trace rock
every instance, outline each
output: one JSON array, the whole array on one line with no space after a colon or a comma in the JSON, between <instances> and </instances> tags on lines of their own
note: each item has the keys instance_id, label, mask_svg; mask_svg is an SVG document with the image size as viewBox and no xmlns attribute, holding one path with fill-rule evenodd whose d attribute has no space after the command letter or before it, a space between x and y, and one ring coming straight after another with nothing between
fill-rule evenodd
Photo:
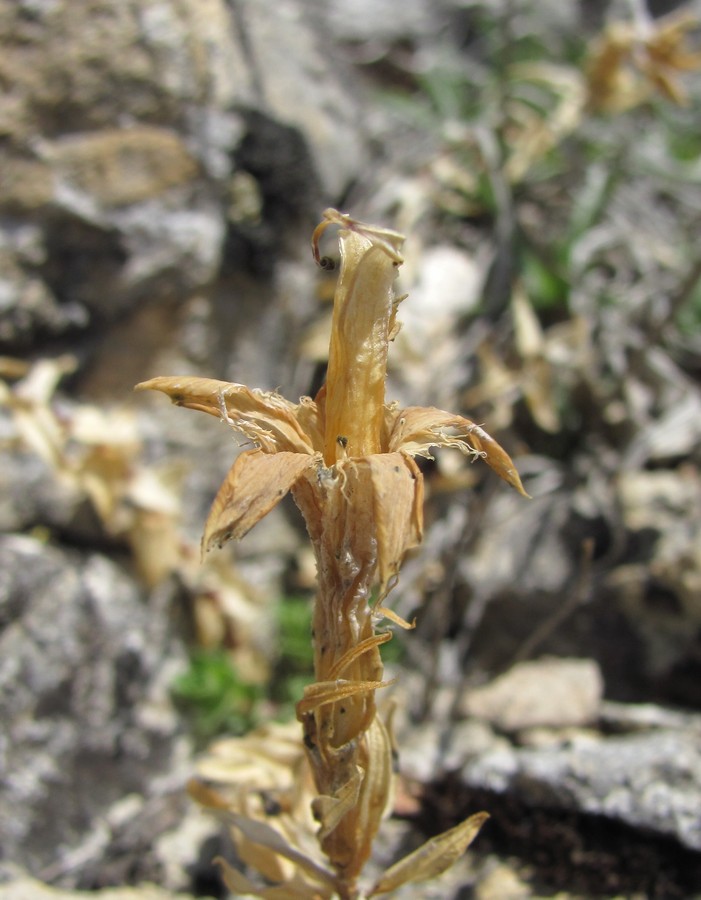
<instances>
[{"instance_id":1,"label":"rock","mask_svg":"<svg viewBox=\"0 0 701 900\"><path fill-rule=\"evenodd\" d=\"M464 698L463 709L466 714L487 720L502 731L513 732L528 728L582 726L596 722L603 692L603 683L599 669L594 661L586 659L557 659L551 658L516 664L503 675L484 686L471 689Z\"/></svg>"},{"instance_id":2,"label":"rock","mask_svg":"<svg viewBox=\"0 0 701 900\"><path fill-rule=\"evenodd\" d=\"M66 481L56 477L47 464L36 454L26 450L3 453L0 468L0 533L20 532L37 527L59 530L83 541L103 531L84 494Z\"/></svg>"},{"instance_id":3,"label":"rock","mask_svg":"<svg viewBox=\"0 0 701 900\"><path fill-rule=\"evenodd\" d=\"M630 557L626 565L620 566L610 574L607 585L614 601L625 613L631 628L644 646L647 674L658 694L668 702L696 706L701 698L701 684L697 632L701 619L701 481L694 466L688 465L673 471L658 470L622 471L617 478L617 488L622 516L629 533Z\"/></svg>"},{"instance_id":4,"label":"rock","mask_svg":"<svg viewBox=\"0 0 701 900\"><path fill-rule=\"evenodd\" d=\"M513 749L486 754L467 762L461 771L461 779L469 786L509 795L531 807L579 812L621 822L646 832L675 839L684 847L696 851L701 850L701 760L697 734L662 729L651 733L606 739L582 738L568 746L528 749Z\"/></svg>"},{"instance_id":5,"label":"rock","mask_svg":"<svg viewBox=\"0 0 701 900\"><path fill-rule=\"evenodd\" d=\"M661 590L671 592L678 601L680 618L701 624L701 480L695 468L690 466L678 471L643 471L623 472L619 475L618 488L623 516L627 526L641 544L649 543L654 551L649 573Z\"/></svg>"},{"instance_id":6,"label":"rock","mask_svg":"<svg viewBox=\"0 0 701 900\"><path fill-rule=\"evenodd\" d=\"M4 45L3 62L14 89L0 103L0 117L7 142L0 169L33 181L32 190L18 185L4 201L12 216L3 222L7 234L30 221L42 229L42 266L24 269L38 278L59 305L78 306L84 319L55 324L49 335L87 326L96 310L107 319L139 300L147 279L159 276L180 292L214 276L225 229L221 209L212 203L212 182L197 159L203 117L196 110L215 110L233 101L236 53L223 4L208 1L206 15L190 16L189 11L167 3L142 9L139 4L92 0L79 9L66 1L48 5L0 3L3 32L14 37ZM46 335L51 303L47 297L45 305L27 310L35 327L5 336L10 345ZM152 217L148 230L118 212L126 205L145 206L143 215ZM221 126L219 132L230 154L237 134ZM159 207L148 206L156 198L169 198ZM194 263L195 274L190 280L186 269Z\"/></svg>"},{"instance_id":7,"label":"rock","mask_svg":"<svg viewBox=\"0 0 701 900\"><path fill-rule=\"evenodd\" d=\"M408 402L448 408L464 375L464 347L459 338L459 323L461 318L473 313L479 301L484 275L484 265L457 248L446 245L437 245L425 249L419 258L414 277L410 274L411 284L408 296L401 306L402 327L393 345L393 365L401 374L406 384L401 392ZM431 350L439 345L442 349L439 360Z\"/></svg>"},{"instance_id":8,"label":"rock","mask_svg":"<svg viewBox=\"0 0 701 900\"><path fill-rule=\"evenodd\" d=\"M89 0L79 8L66 0L48 4L0 0L0 25L5 36L0 72L13 87L0 98L0 126L4 139L0 167L0 342L13 351L110 322L148 299L186 300L196 291L219 281L223 264L244 269L266 257L269 273L288 242L280 240L292 222L309 219L356 178L368 155L356 123L360 116L360 93L319 38L318 30L302 1L227 3L221 0L143 5L136 0ZM240 197L242 178L260 202L242 212ZM34 248L31 257L15 244L30 229Z\"/></svg>"},{"instance_id":9,"label":"rock","mask_svg":"<svg viewBox=\"0 0 701 900\"><path fill-rule=\"evenodd\" d=\"M480 879L474 890L474 900L526 900L533 897L530 887L522 880L514 870L504 863L497 863Z\"/></svg>"},{"instance_id":10,"label":"rock","mask_svg":"<svg viewBox=\"0 0 701 900\"><path fill-rule=\"evenodd\" d=\"M173 812L164 807L146 816L150 806L142 798L172 792L177 806L185 778L180 727L169 697L169 682L184 662L184 655L166 614L172 597L166 588L152 595L148 603L129 577L115 564L97 553L79 554L49 547L29 537L0 537L0 717L4 727L0 740L0 842L4 857L33 871L99 884L100 857L126 819L150 819L153 841L159 828L172 827ZM142 844L136 859L145 864L148 853ZM124 797L135 797L137 808L124 807Z\"/></svg>"},{"instance_id":11,"label":"rock","mask_svg":"<svg viewBox=\"0 0 701 900\"><path fill-rule=\"evenodd\" d=\"M320 16L324 18L326 26L339 42L353 42L387 43L421 38L434 33L440 26L445 24L445 17L432 7L429 0L410 0L398 7L389 0L353 0L349 2L312 0Z\"/></svg>"},{"instance_id":12,"label":"rock","mask_svg":"<svg viewBox=\"0 0 701 900\"><path fill-rule=\"evenodd\" d=\"M554 492L525 504L505 493L501 493L490 506L487 520L482 528L483 535L476 548L475 552L461 562L461 568L469 582L480 585L481 590L496 594L507 587L512 593L527 594L534 590L551 595L561 605L563 592L571 575L573 564L572 553L568 546L565 530L572 516L571 499L562 492Z\"/></svg>"},{"instance_id":13,"label":"rock","mask_svg":"<svg viewBox=\"0 0 701 900\"><path fill-rule=\"evenodd\" d=\"M86 195L100 208L119 207L141 202L191 180L198 175L198 164L181 139L170 130L145 126L134 126L127 128L107 128L95 133L73 134L40 144L39 153L50 164L53 176L65 191L75 191Z\"/></svg>"},{"instance_id":14,"label":"rock","mask_svg":"<svg viewBox=\"0 0 701 900\"><path fill-rule=\"evenodd\" d=\"M0 870L0 884L2 891L3 900L89 900L149 900L172 900L173 893L155 885L142 885L134 887L112 888L91 892L70 890L51 887L19 871L6 872L7 881ZM188 894L178 893L179 900L188 900Z\"/></svg>"},{"instance_id":15,"label":"rock","mask_svg":"<svg viewBox=\"0 0 701 900\"><path fill-rule=\"evenodd\" d=\"M236 6L235 23L245 49L254 96L247 98L240 104L262 112L272 120L292 126L303 136L310 149L323 191L328 197L339 197L358 174L369 157L357 123L363 112L363 97L359 85L331 47L325 46L311 5L301 0L271 0L261 3L256 0L245 0Z\"/></svg>"},{"instance_id":16,"label":"rock","mask_svg":"<svg viewBox=\"0 0 701 900\"><path fill-rule=\"evenodd\" d=\"M600 719L607 732L623 732L646 731L657 729L666 729L687 730L701 736L701 714L695 713L686 713L679 710L665 708L651 703L641 704L628 704L606 701L601 704Z\"/></svg>"}]
</instances>

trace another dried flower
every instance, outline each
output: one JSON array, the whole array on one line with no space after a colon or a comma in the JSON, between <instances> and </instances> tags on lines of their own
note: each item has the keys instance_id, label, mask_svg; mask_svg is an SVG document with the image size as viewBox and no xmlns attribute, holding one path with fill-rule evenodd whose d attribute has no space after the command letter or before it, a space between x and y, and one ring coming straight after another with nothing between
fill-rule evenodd
<instances>
[{"instance_id":1,"label":"another dried flower","mask_svg":"<svg viewBox=\"0 0 701 900\"><path fill-rule=\"evenodd\" d=\"M683 105L688 101L678 74L701 68L701 53L690 48L687 40L689 32L699 28L698 15L689 8L683 8L653 22L646 14L634 22L612 22L593 45L587 69L590 106L608 112L620 112L643 102L655 91L672 102Z\"/></svg>"}]
</instances>

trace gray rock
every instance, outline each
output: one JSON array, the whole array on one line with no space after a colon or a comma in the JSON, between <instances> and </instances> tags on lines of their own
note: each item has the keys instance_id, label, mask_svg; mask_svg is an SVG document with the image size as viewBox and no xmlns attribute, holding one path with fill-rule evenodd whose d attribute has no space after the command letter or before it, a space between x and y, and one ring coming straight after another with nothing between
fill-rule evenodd
<instances>
[{"instance_id":1,"label":"gray rock","mask_svg":"<svg viewBox=\"0 0 701 900\"><path fill-rule=\"evenodd\" d=\"M315 7L317 14L322 16L327 26L339 42L348 41L387 42L423 38L428 34L433 34L446 24L444 10L438 9L427 0L412 0L398 5L389 0L355 0L351 2L315 0L308 0L311 6Z\"/></svg>"},{"instance_id":2,"label":"gray rock","mask_svg":"<svg viewBox=\"0 0 701 900\"><path fill-rule=\"evenodd\" d=\"M590 659L559 659L551 658L516 664L510 670L487 685L475 688L465 695L464 710L469 715L485 719L503 731L518 731L526 728L580 726L594 723L597 719L603 691L603 682L598 666Z\"/></svg>"},{"instance_id":3,"label":"gray rock","mask_svg":"<svg viewBox=\"0 0 701 900\"><path fill-rule=\"evenodd\" d=\"M128 576L116 565L95 552L84 556L51 548L32 538L5 536L0 539L0 841L4 858L24 866L34 874L71 872L74 877L94 863L125 815L112 813L127 797L157 793L182 763L178 723L167 689L176 667L183 665L183 653L166 616L171 596L166 589L146 600Z\"/></svg>"},{"instance_id":4,"label":"gray rock","mask_svg":"<svg viewBox=\"0 0 701 900\"><path fill-rule=\"evenodd\" d=\"M353 81L320 39L311 12L301 0L228 3L221 0L143 4L135 0L89 0L78 7L66 0L41 5L0 0L0 24L6 36L1 70L9 72L13 90L0 97L0 125L5 136L0 163L0 341L13 350L110 322L148 299L184 300L219 280L223 266L261 271L262 258L269 274L285 246L283 231L294 223L343 193L367 160L365 141L357 127L361 102ZM241 177L248 178L259 203L241 210Z\"/></svg>"},{"instance_id":5,"label":"gray rock","mask_svg":"<svg viewBox=\"0 0 701 900\"><path fill-rule=\"evenodd\" d=\"M19 870L7 873L7 878L3 879L0 871L3 900L81 900L85 900L87 894L83 891L53 888L31 877ZM135 887L111 888L91 893L89 896L97 900L172 900L173 893L155 885L148 884ZM188 900L188 895L178 893L179 900Z\"/></svg>"},{"instance_id":6,"label":"gray rock","mask_svg":"<svg viewBox=\"0 0 701 900\"><path fill-rule=\"evenodd\" d=\"M324 193L328 196L340 196L353 178L357 177L368 157L362 130L357 127L364 110L359 82L343 64L334 50L323 43L313 6L304 0L245 0L234 5L236 22L245 51L254 93L252 101L238 101L262 112L275 121L293 126L304 138L309 147Z\"/></svg>"},{"instance_id":7,"label":"gray rock","mask_svg":"<svg viewBox=\"0 0 701 900\"><path fill-rule=\"evenodd\" d=\"M517 588L519 593L527 593L536 589L542 592L560 593L564 590L572 569L572 562L565 538L565 528L571 515L571 499L562 492L555 492L547 496L539 497L526 504L517 502L520 498L504 493L500 494L489 508L489 517L483 528L484 534L475 553L461 561L461 568L470 583L479 584L482 590L496 593L508 586Z\"/></svg>"},{"instance_id":8,"label":"gray rock","mask_svg":"<svg viewBox=\"0 0 701 900\"><path fill-rule=\"evenodd\" d=\"M48 465L35 454L26 450L17 450L2 453L0 469L0 533L19 532L38 526L63 528L73 521L79 506L86 510L84 501L71 486L55 478ZM97 523L94 514L88 516L94 536Z\"/></svg>"},{"instance_id":9,"label":"gray rock","mask_svg":"<svg viewBox=\"0 0 701 900\"><path fill-rule=\"evenodd\" d=\"M680 844L693 850L701 850L701 764L698 735L670 730L609 739L582 738L569 746L536 749L511 749L485 754L466 763L460 772L464 781L469 786L512 795L531 806L580 812L618 821L645 831L676 839Z\"/></svg>"}]
</instances>

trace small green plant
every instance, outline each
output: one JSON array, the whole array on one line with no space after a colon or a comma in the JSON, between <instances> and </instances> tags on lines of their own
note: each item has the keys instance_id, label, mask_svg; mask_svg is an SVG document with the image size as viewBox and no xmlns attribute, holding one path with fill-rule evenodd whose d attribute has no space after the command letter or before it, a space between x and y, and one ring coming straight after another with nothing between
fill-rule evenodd
<instances>
[{"instance_id":1,"label":"small green plant","mask_svg":"<svg viewBox=\"0 0 701 900\"><path fill-rule=\"evenodd\" d=\"M205 743L215 736L223 733L234 734L243 734L256 724L256 711L263 694L263 687L241 680L229 655L222 649L200 649L192 650L188 669L175 679L171 689L174 699L190 719L194 736L198 742Z\"/></svg>"},{"instance_id":2,"label":"small green plant","mask_svg":"<svg viewBox=\"0 0 701 900\"><path fill-rule=\"evenodd\" d=\"M279 655L274 669L270 692L270 700L280 706L277 718L286 719L294 717L294 704L301 695L313 669L313 651L310 638L311 622L310 599L302 596L283 597L275 610L278 637Z\"/></svg>"}]
</instances>

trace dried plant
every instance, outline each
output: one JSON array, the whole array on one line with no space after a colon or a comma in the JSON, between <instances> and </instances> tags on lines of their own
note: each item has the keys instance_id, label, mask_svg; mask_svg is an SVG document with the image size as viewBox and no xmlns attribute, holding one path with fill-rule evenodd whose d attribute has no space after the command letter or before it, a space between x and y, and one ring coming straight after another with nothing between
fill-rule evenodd
<instances>
[{"instance_id":1,"label":"dried plant","mask_svg":"<svg viewBox=\"0 0 701 900\"><path fill-rule=\"evenodd\" d=\"M191 598L192 621L198 643L205 647L222 646L237 647L237 670L253 683L263 683L269 676L269 656L256 638L267 615L257 594L229 562L213 556L200 566L198 550L181 530L183 465L175 459L152 465L146 461L134 409L105 408L92 403L70 401L56 394L62 379L76 370L78 360L69 355L32 361L0 356L0 413L8 412L11 418L0 437L0 452L30 453L41 460L60 498L58 519L37 523L36 533L46 538L57 520L59 528L102 529L102 539L130 548L136 573L147 588L155 587L174 573Z\"/></svg>"},{"instance_id":2,"label":"dried plant","mask_svg":"<svg viewBox=\"0 0 701 900\"><path fill-rule=\"evenodd\" d=\"M306 688L296 710L302 724L304 753L281 756L295 774L285 787L276 777L276 816L267 815L260 788L239 766L238 786L228 798L201 785L195 792L203 802L222 811L237 830L241 857L257 868L271 886L257 887L224 863L226 881L233 891L267 897L360 897L357 879L370 855L373 839L390 802L392 782L392 740L387 726L376 713L375 692L386 686L379 649L392 635L379 627L384 620L412 627L384 605L406 551L422 539L423 477L413 457L430 457L431 447L455 447L473 459L484 459L504 480L526 495L510 457L479 425L461 416L433 408L401 407L384 402L388 346L398 329L394 282L401 262L402 234L362 223L329 208L311 239L316 261L325 266L331 263L320 255L319 240L328 225L339 225L341 263L335 296L327 380L317 397L292 404L278 393L252 390L242 385L195 377L158 377L137 386L164 392L177 404L222 418L255 445L238 456L215 499L204 530L203 551L244 535L290 491L304 517L317 559L318 587L312 626L315 683ZM365 896L385 894L407 882L433 877L450 866L474 837L487 815L481 812L430 842L386 872ZM237 745L247 760L275 757L273 736L257 734ZM317 838L327 862L314 850L308 836L317 822ZM312 795L314 799L306 813L299 798Z\"/></svg>"},{"instance_id":3,"label":"dried plant","mask_svg":"<svg viewBox=\"0 0 701 900\"><path fill-rule=\"evenodd\" d=\"M113 409L106 411L91 404L54 404L54 394L61 379L75 370L77 362L71 355L52 359L40 359L33 363L7 358L0 359L0 405L11 412L14 426L8 446L34 453L63 487L66 503L78 508L84 500L88 501L108 536L125 541L132 550L137 570L146 584L152 587L178 566L179 546L177 535L179 508L177 494L181 473L177 464L167 463L158 467L146 467L139 459L141 444L133 412Z\"/></svg>"},{"instance_id":4,"label":"dried plant","mask_svg":"<svg viewBox=\"0 0 701 900\"><path fill-rule=\"evenodd\" d=\"M680 74L701 69L701 53L691 48L686 38L700 26L698 15L689 5L653 22L642 8L635 20L630 22L613 21L592 45L586 71L590 107L605 112L619 113L647 100L653 93L657 93L674 103L682 105L687 103L687 95L679 77Z\"/></svg>"},{"instance_id":5,"label":"dried plant","mask_svg":"<svg viewBox=\"0 0 701 900\"><path fill-rule=\"evenodd\" d=\"M578 57L556 59L541 33L512 36L513 43L490 54L487 66L471 68L469 78L463 69L437 68L420 76L419 85L431 105L422 109L413 95L408 107L399 105L411 122L425 122L427 112L432 129L441 135L440 151L429 162L431 203L449 213L470 218L492 210L510 216L511 187L524 184L531 189L550 179L572 155L571 146L586 145L591 134L590 123L618 116L659 98L678 106L692 106L695 97L687 76L701 68L698 34L701 23L698 12L691 3L655 20L640 2L632 2L633 17L613 21L589 40ZM504 25L510 14L501 10L490 21L492 32L502 35L511 29ZM540 46L540 55L534 57L530 45Z\"/></svg>"}]
</instances>

